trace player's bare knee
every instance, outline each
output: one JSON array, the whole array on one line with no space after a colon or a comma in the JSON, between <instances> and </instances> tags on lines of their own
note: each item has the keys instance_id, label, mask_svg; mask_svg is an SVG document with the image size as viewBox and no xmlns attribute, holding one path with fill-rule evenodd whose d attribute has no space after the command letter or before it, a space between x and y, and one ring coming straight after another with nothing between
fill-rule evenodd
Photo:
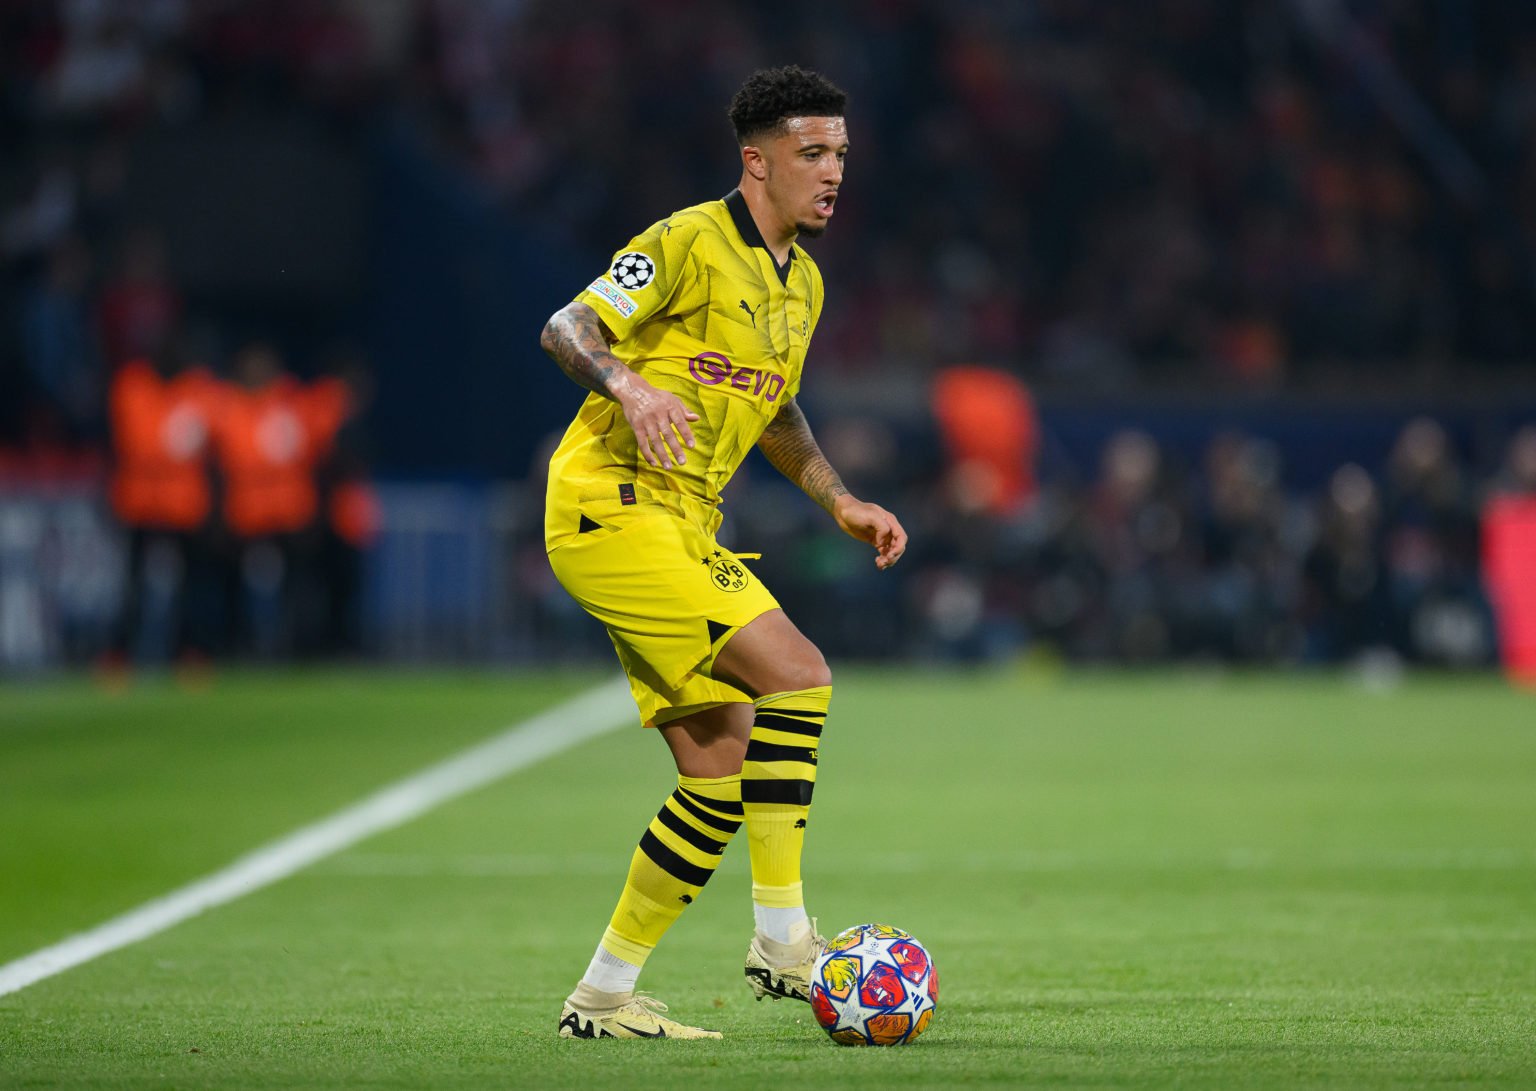
<instances>
[{"instance_id":1,"label":"player's bare knee","mask_svg":"<svg viewBox=\"0 0 1536 1091\"><path fill-rule=\"evenodd\" d=\"M831 671L819 648L807 641L799 648L785 680L788 684L782 685L782 690L797 690L831 686Z\"/></svg>"}]
</instances>

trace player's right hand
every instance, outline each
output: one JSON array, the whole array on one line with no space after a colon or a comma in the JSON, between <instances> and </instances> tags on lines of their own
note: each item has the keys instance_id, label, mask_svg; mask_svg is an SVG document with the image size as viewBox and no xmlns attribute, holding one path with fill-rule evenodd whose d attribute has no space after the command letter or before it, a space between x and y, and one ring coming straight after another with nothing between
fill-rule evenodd
<instances>
[{"instance_id":1,"label":"player's right hand","mask_svg":"<svg viewBox=\"0 0 1536 1091\"><path fill-rule=\"evenodd\" d=\"M631 373L623 387L614 393L636 437L640 453L650 465L665 468L686 464L685 448L690 449L695 446L695 440L688 422L699 420L698 414L690 410L677 395L657 388L639 376Z\"/></svg>"}]
</instances>

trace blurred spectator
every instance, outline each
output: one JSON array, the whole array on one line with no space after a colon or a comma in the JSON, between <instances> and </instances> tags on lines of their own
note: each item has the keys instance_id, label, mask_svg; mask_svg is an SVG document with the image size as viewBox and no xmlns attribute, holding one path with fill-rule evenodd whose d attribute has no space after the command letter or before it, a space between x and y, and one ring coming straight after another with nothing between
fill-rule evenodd
<instances>
[{"instance_id":1,"label":"blurred spectator","mask_svg":"<svg viewBox=\"0 0 1536 1091\"><path fill-rule=\"evenodd\" d=\"M1219 435L1207 448L1200 530L1202 581L1198 621L1201 645L1224 658L1252 660L1284 656L1289 635L1284 624L1297 589L1280 534L1289 514L1279 490L1279 455L1272 445L1241 435Z\"/></svg>"},{"instance_id":2,"label":"blurred spectator","mask_svg":"<svg viewBox=\"0 0 1536 1091\"><path fill-rule=\"evenodd\" d=\"M1536 688L1536 425L1528 425L1520 429L1510 442L1503 467L1495 482L1483 512L1484 554L1484 578L1495 610L1501 658L1511 678L1522 684Z\"/></svg>"},{"instance_id":3,"label":"blurred spectator","mask_svg":"<svg viewBox=\"0 0 1536 1091\"><path fill-rule=\"evenodd\" d=\"M1023 383L1006 373L979 367L950 367L938 371L933 384L932 404L949 460L949 487L961 507L1003 518L1019 513L1035 496L1035 459L1038 446L1038 425L1033 400Z\"/></svg>"},{"instance_id":4,"label":"blurred spectator","mask_svg":"<svg viewBox=\"0 0 1536 1091\"><path fill-rule=\"evenodd\" d=\"M163 242L158 233L145 227L128 232L123 241L114 273L102 287L99 306L99 322L106 354L110 361L117 362L142 355L163 341L178 324L182 316L181 295L167 275Z\"/></svg>"},{"instance_id":5,"label":"blurred spectator","mask_svg":"<svg viewBox=\"0 0 1536 1091\"><path fill-rule=\"evenodd\" d=\"M1536 424L1530 424L1519 428L1509 442L1502 464L1492 480L1491 487L1495 495L1504 493L1528 497L1536 497Z\"/></svg>"},{"instance_id":6,"label":"blurred spectator","mask_svg":"<svg viewBox=\"0 0 1536 1091\"><path fill-rule=\"evenodd\" d=\"M1384 499L1386 534L1384 552L1400 634L1398 644L1407 655L1440 663L1479 662L1488 658L1485 610L1480 587L1480 539L1475 496L1443 426L1429 417L1419 417L1407 422L1394 445L1389 462Z\"/></svg>"},{"instance_id":7,"label":"blurred spectator","mask_svg":"<svg viewBox=\"0 0 1536 1091\"><path fill-rule=\"evenodd\" d=\"M1102 450L1100 479L1087 496L1083 511L1084 543L1091 559L1092 582L1078 585L1088 592L1080 613L1083 623L1078 635L1085 642L1081 650L1098 658L1125 655L1135 660L1160 659L1171 651L1180 613L1191 613L1195 604L1174 599L1176 561L1188 530L1187 513L1181 512L1178 489L1157 441L1145 431L1125 430L1111 437Z\"/></svg>"},{"instance_id":8,"label":"blurred spectator","mask_svg":"<svg viewBox=\"0 0 1536 1091\"><path fill-rule=\"evenodd\" d=\"M71 442L99 440L103 403L104 371L91 320L89 296L90 254L82 239L70 237L59 242L50 253L45 275L25 301L22 320L25 360L47 412L57 415L62 427L59 431Z\"/></svg>"},{"instance_id":9,"label":"blurred spectator","mask_svg":"<svg viewBox=\"0 0 1536 1091\"><path fill-rule=\"evenodd\" d=\"M217 429L217 453L223 491L223 522L233 539L235 573L238 586L239 647L265 658L313 650L326 623L324 597L316 593L321 536L319 471L349 410L349 395L342 381L334 378L306 388L288 373L277 351L269 344L253 341L236 354Z\"/></svg>"},{"instance_id":10,"label":"blurred spectator","mask_svg":"<svg viewBox=\"0 0 1536 1091\"><path fill-rule=\"evenodd\" d=\"M115 458L110 490L112 509L128 533L128 584L118 642L119 652L142 664L162 664L181 654L207 654L216 650L218 596L213 553L213 500L208 460L210 437L221 412L219 384L206 369L187 360L180 340L169 337L151 358L130 360L118 370L111 387L111 431Z\"/></svg>"},{"instance_id":11,"label":"blurred spectator","mask_svg":"<svg viewBox=\"0 0 1536 1091\"><path fill-rule=\"evenodd\" d=\"M1304 560L1308 591L1305 618L1308 625L1309 651L1316 659L1330 661L1355 659L1365 654L1391 650L1393 645L1391 596L1381 556L1381 505L1377 486L1365 469L1350 463L1334 472L1322 504L1319 538Z\"/></svg>"}]
</instances>

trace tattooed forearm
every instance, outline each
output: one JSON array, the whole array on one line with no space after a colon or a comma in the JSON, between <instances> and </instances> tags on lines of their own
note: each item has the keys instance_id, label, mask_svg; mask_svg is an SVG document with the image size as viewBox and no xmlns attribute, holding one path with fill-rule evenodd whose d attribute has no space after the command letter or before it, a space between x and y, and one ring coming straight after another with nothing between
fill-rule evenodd
<instances>
[{"instance_id":1,"label":"tattooed forearm","mask_svg":"<svg viewBox=\"0 0 1536 1091\"><path fill-rule=\"evenodd\" d=\"M557 363L565 374L582 387L613 399L612 383L626 368L609 350L610 336L592 308L583 303L573 302L554 314L548 321L541 334L540 345Z\"/></svg>"},{"instance_id":2,"label":"tattooed forearm","mask_svg":"<svg viewBox=\"0 0 1536 1091\"><path fill-rule=\"evenodd\" d=\"M812 434L807 420L795 401L791 399L780 410L758 441L758 446L772 465L830 513L837 498L848 493L839 476L825 458Z\"/></svg>"}]
</instances>

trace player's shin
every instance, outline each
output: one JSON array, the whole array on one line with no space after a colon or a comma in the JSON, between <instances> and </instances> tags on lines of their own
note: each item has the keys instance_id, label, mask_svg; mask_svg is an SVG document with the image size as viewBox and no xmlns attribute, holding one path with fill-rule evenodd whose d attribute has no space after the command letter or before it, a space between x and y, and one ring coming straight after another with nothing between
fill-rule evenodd
<instances>
[{"instance_id":1,"label":"player's shin","mask_svg":"<svg viewBox=\"0 0 1536 1091\"><path fill-rule=\"evenodd\" d=\"M604 993L621 994L633 990L641 968L667 929L697 896L714 871L725 848L742 822L741 777L737 775L719 778L679 777L679 785L646 829L633 855L623 893L582 983Z\"/></svg>"},{"instance_id":2,"label":"player's shin","mask_svg":"<svg viewBox=\"0 0 1536 1091\"><path fill-rule=\"evenodd\" d=\"M756 712L742 773L743 810L749 837L755 917L759 936L773 943L797 946L809 939L811 932L803 904L801 862L807 819L815 782L819 740L829 706L831 686L764 695L755 702Z\"/></svg>"}]
</instances>

